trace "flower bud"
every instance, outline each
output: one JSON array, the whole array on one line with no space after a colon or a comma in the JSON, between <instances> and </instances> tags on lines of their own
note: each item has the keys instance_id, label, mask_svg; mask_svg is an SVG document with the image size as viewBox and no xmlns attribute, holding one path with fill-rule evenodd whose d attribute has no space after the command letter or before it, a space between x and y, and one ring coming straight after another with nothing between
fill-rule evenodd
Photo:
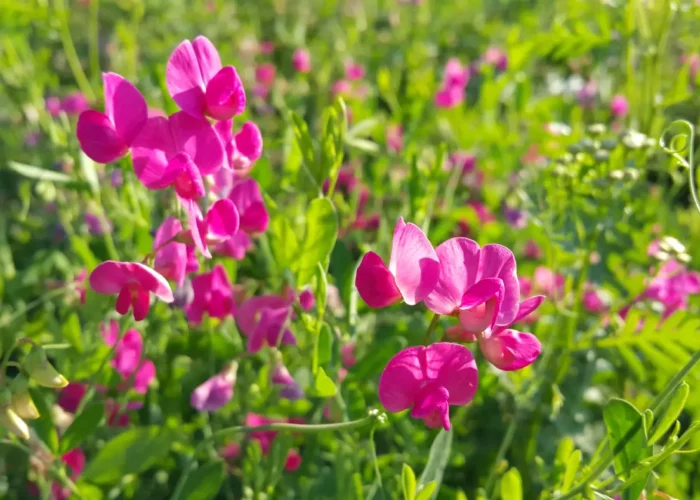
<instances>
[{"instance_id":1,"label":"flower bud","mask_svg":"<svg viewBox=\"0 0 700 500\"><path fill-rule=\"evenodd\" d=\"M4 427L18 437L24 440L28 440L30 436L27 424L9 407L0 408L0 425Z\"/></svg>"},{"instance_id":2,"label":"flower bud","mask_svg":"<svg viewBox=\"0 0 700 500\"><path fill-rule=\"evenodd\" d=\"M9 386L12 393L11 408L18 416L24 419L37 419L40 415L34 403L28 390L29 381L25 376L20 374L11 381Z\"/></svg>"},{"instance_id":3,"label":"flower bud","mask_svg":"<svg viewBox=\"0 0 700 500\"><path fill-rule=\"evenodd\" d=\"M62 388L68 385L68 380L56 370L49 362L46 356L44 349L39 346L35 345L30 352L24 359L23 367L28 374L33 379L41 386L52 388Z\"/></svg>"}]
</instances>

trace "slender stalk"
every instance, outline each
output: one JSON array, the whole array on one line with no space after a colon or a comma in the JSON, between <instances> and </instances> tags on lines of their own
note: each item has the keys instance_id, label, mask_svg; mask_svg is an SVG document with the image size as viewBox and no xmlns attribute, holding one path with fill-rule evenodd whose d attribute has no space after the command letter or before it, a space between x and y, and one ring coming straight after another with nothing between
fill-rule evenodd
<instances>
[{"instance_id":1,"label":"slender stalk","mask_svg":"<svg viewBox=\"0 0 700 500\"><path fill-rule=\"evenodd\" d=\"M90 5L89 33L89 65L91 77L96 80L99 78L100 69L99 52L99 0L91 0Z\"/></svg>"},{"instance_id":2,"label":"slender stalk","mask_svg":"<svg viewBox=\"0 0 700 500\"><path fill-rule=\"evenodd\" d=\"M486 484L485 489L487 493L487 497L490 498L492 494L492 490L495 485L495 482L499 465L503 460L515 436L520 417L520 409L517 407L515 413L507 429L488 478Z\"/></svg>"},{"instance_id":3,"label":"slender stalk","mask_svg":"<svg viewBox=\"0 0 700 500\"><path fill-rule=\"evenodd\" d=\"M177 483L173 494L170 500L177 500L181 497L183 489L189 475L194 469L196 456L198 451L216 441L236 434L263 431L270 431L308 433L342 431L348 431L364 427L383 421L383 414L376 410L372 410L368 416L351 422L327 424L306 424L284 423L275 423L258 426L236 426L223 429L212 433L204 439L200 441L185 467L184 471Z\"/></svg>"},{"instance_id":4,"label":"slender stalk","mask_svg":"<svg viewBox=\"0 0 700 500\"><path fill-rule=\"evenodd\" d=\"M440 315L437 313L435 313L429 326L425 333L422 343L427 346L431 335L436 328L439 320Z\"/></svg>"},{"instance_id":5,"label":"slender stalk","mask_svg":"<svg viewBox=\"0 0 700 500\"><path fill-rule=\"evenodd\" d=\"M95 95L93 91L82 67L72 39L70 28L68 21L67 10L65 6L64 0L54 0L54 9L60 25L60 35L63 47L67 60L77 84L89 101L95 101Z\"/></svg>"}]
</instances>

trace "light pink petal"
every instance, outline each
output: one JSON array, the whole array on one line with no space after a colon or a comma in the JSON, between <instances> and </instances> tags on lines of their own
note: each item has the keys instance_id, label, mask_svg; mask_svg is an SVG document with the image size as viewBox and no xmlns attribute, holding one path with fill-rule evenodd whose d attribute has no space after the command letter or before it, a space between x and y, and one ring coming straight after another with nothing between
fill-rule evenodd
<instances>
[{"instance_id":1,"label":"light pink petal","mask_svg":"<svg viewBox=\"0 0 700 500\"><path fill-rule=\"evenodd\" d=\"M217 246L215 250L218 253L241 261L245 256L246 252L252 247L252 240L244 231L240 230L230 238Z\"/></svg>"},{"instance_id":2,"label":"light pink petal","mask_svg":"<svg viewBox=\"0 0 700 500\"><path fill-rule=\"evenodd\" d=\"M447 240L435 249L440 263L440 277L435 288L425 300L426 306L435 313L446 315L452 314L460 306L462 297L466 291L474 282L477 273L479 261L479 245L472 240L460 237Z\"/></svg>"},{"instance_id":3,"label":"light pink petal","mask_svg":"<svg viewBox=\"0 0 700 500\"><path fill-rule=\"evenodd\" d=\"M114 368L123 378L127 378L138 368L143 350L143 338L137 330L131 329L125 332L123 337L117 345L115 349L115 356L111 363Z\"/></svg>"},{"instance_id":4,"label":"light pink petal","mask_svg":"<svg viewBox=\"0 0 700 500\"><path fill-rule=\"evenodd\" d=\"M102 324L100 328L102 337L105 342L109 347L114 346L119 338L119 325L117 321L112 320L107 324Z\"/></svg>"},{"instance_id":5,"label":"light pink petal","mask_svg":"<svg viewBox=\"0 0 700 500\"><path fill-rule=\"evenodd\" d=\"M372 308L382 308L393 304L401 300L402 296L400 291L395 282L394 277L378 255L373 252L368 252L363 258L357 270L355 282L360 297Z\"/></svg>"},{"instance_id":6,"label":"light pink petal","mask_svg":"<svg viewBox=\"0 0 700 500\"><path fill-rule=\"evenodd\" d=\"M138 321L144 320L148 313L150 305L150 295L148 290L144 288L138 288L136 297L132 297L132 308L134 319ZM172 291L171 296L172 298Z\"/></svg>"},{"instance_id":7,"label":"light pink petal","mask_svg":"<svg viewBox=\"0 0 700 500\"><path fill-rule=\"evenodd\" d=\"M171 288L167 280L161 275L149 267L141 263L133 262L135 263L125 263L129 266L131 274L141 287L148 291L153 293L160 299L167 303L171 303L174 299Z\"/></svg>"},{"instance_id":8,"label":"light pink petal","mask_svg":"<svg viewBox=\"0 0 700 500\"><path fill-rule=\"evenodd\" d=\"M504 289L504 293L500 302L500 309L496 320L496 324L503 325L512 323L518 311L520 296L519 282L517 276L516 263L514 255L508 248L501 245L494 244L490 244L485 246L481 249L480 258L480 264L481 270L479 279L496 277L503 281Z\"/></svg>"},{"instance_id":9,"label":"light pink petal","mask_svg":"<svg viewBox=\"0 0 700 500\"><path fill-rule=\"evenodd\" d=\"M504 289L503 281L498 278L486 278L479 281L468 290L462 298L459 315L461 325L468 333L480 333L488 328L493 329L500 310Z\"/></svg>"},{"instance_id":10,"label":"light pink petal","mask_svg":"<svg viewBox=\"0 0 700 500\"><path fill-rule=\"evenodd\" d=\"M256 124L252 122L245 122L242 126L240 130L235 136L234 142L236 151L242 155L252 163L259 159L262 154L263 148L263 139L260 130Z\"/></svg>"},{"instance_id":11,"label":"light pink petal","mask_svg":"<svg viewBox=\"0 0 700 500\"><path fill-rule=\"evenodd\" d=\"M205 241L206 235L205 233L206 225L201 217L201 213L198 206L194 200L188 200L180 198L181 203L183 204L188 215L188 222L190 234L195 248L207 258L211 258L211 254Z\"/></svg>"},{"instance_id":12,"label":"light pink petal","mask_svg":"<svg viewBox=\"0 0 700 500\"><path fill-rule=\"evenodd\" d=\"M207 238L215 240L224 241L232 237L238 231L239 225L239 215L235 205L230 199L221 199L214 203L206 214L205 219L208 231Z\"/></svg>"},{"instance_id":13,"label":"light pink petal","mask_svg":"<svg viewBox=\"0 0 700 500\"><path fill-rule=\"evenodd\" d=\"M178 151L188 153L194 161L203 176L216 173L222 166L224 162L224 150L217 132L205 118L196 118L183 111L171 115L169 120L174 142Z\"/></svg>"},{"instance_id":14,"label":"light pink petal","mask_svg":"<svg viewBox=\"0 0 700 500\"><path fill-rule=\"evenodd\" d=\"M229 119L230 120L218 121L214 124L214 128L218 135L224 150L224 170L233 171L232 159L235 149L233 131L232 132L233 120ZM232 178L230 175L219 179L218 175L223 175L221 170L217 174L217 187L221 184L227 184ZM226 180L227 182L220 182ZM222 187L228 187L227 185Z\"/></svg>"},{"instance_id":15,"label":"light pink petal","mask_svg":"<svg viewBox=\"0 0 700 500\"><path fill-rule=\"evenodd\" d=\"M250 298L243 302L240 307L236 316L236 321L241 331L244 335L249 336L255 331L258 320L258 314L262 309L269 308L275 309L289 306L285 298L277 295L266 295Z\"/></svg>"},{"instance_id":16,"label":"light pink petal","mask_svg":"<svg viewBox=\"0 0 700 500\"><path fill-rule=\"evenodd\" d=\"M411 306L421 301L431 293L437 284L440 274L440 264L434 249L424 234L418 227L411 223L406 224L401 217L398 222L394 234L389 269L395 278L395 282L405 302Z\"/></svg>"},{"instance_id":17,"label":"light pink petal","mask_svg":"<svg viewBox=\"0 0 700 500\"><path fill-rule=\"evenodd\" d=\"M114 261L105 261L97 266L90 275L89 280L91 288L98 293L108 295L114 295L119 294L123 287L129 283L131 278L128 268L125 263Z\"/></svg>"},{"instance_id":18,"label":"light pink petal","mask_svg":"<svg viewBox=\"0 0 700 500\"><path fill-rule=\"evenodd\" d=\"M82 112L78 120L76 132L81 148L86 155L93 160L99 163L108 163L116 160L122 157L128 150L128 145L122 140L107 116L99 112L92 110Z\"/></svg>"},{"instance_id":19,"label":"light pink petal","mask_svg":"<svg viewBox=\"0 0 700 500\"><path fill-rule=\"evenodd\" d=\"M261 233L266 231L269 221L269 216L265 206L260 188L257 182L253 179L246 179L236 184L233 188L228 198L234 203L240 215L240 226L241 230L251 233Z\"/></svg>"},{"instance_id":20,"label":"light pink petal","mask_svg":"<svg viewBox=\"0 0 700 500\"><path fill-rule=\"evenodd\" d=\"M176 47L168 60L166 68L166 85L171 96L181 109L195 117L202 117L205 107L205 86L195 50L190 40L185 40Z\"/></svg>"},{"instance_id":21,"label":"light pink petal","mask_svg":"<svg viewBox=\"0 0 700 500\"><path fill-rule=\"evenodd\" d=\"M141 365L134 378L134 390L140 394L146 394L149 384L156 378L156 369L152 360L145 360Z\"/></svg>"},{"instance_id":22,"label":"light pink petal","mask_svg":"<svg viewBox=\"0 0 700 500\"><path fill-rule=\"evenodd\" d=\"M163 222L156 233L154 243L154 249L157 249L175 238L182 230L182 226L179 220L169 215Z\"/></svg>"},{"instance_id":23,"label":"light pink petal","mask_svg":"<svg viewBox=\"0 0 700 500\"><path fill-rule=\"evenodd\" d=\"M133 84L116 73L103 73L103 79L105 103L105 113L114 125L116 131L124 144L131 145L148 118L148 109L145 99Z\"/></svg>"},{"instance_id":24,"label":"light pink petal","mask_svg":"<svg viewBox=\"0 0 700 500\"><path fill-rule=\"evenodd\" d=\"M231 66L225 66L209 81L206 88L205 99L207 114L216 120L227 120L242 113L245 107L246 101L246 97L242 83L235 69Z\"/></svg>"},{"instance_id":25,"label":"light pink petal","mask_svg":"<svg viewBox=\"0 0 700 500\"><path fill-rule=\"evenodd\" d=\"M419 392L425 377L422 366L423 352L426 348L421 345L404 349L391 359L383 371L379 381L378 388L379 399L388 412L399 412L412 407Z\"/></svg>"},{"instance_id":26,"label":"light pink petal","mask_svg":"<svg viewBox=\"0 0 700 500\"><path fill-rule=\"evenodd\" d=\"M164 175L168 172L169 159L175 155L176 151L172 136L168 119L161 117L148 118L132 145L132 155L134 170L138 179L149 189L162 189L173 183L172 169L168 176Z\"/></svg>"},{"instance_id":27,"label":"light pink petal","mask_svg":"<svg viewBox=\"0 0 700 500\"><path fill-rule=\"evenodd\" d=\"M218 51L209 39L200 35L192 42L192 46L195 53L198 64L202 76L202 80L206 85L222 67L222 65Z\"/></svg>"},{"instance_id":28,"label":"light pink petal","mask_svg":"<svg viewBox=\"0 0 700 500\"><path fill-rule=\"evenodd\" d=\"M525 333L510 329L506 329L487 339L480 341L480 348L486 359L492 364L498 368L505 371L511 371L523 368L534 362L541 353L541 344L537 338L530 333Z\"/></svg>"}]
</instances>

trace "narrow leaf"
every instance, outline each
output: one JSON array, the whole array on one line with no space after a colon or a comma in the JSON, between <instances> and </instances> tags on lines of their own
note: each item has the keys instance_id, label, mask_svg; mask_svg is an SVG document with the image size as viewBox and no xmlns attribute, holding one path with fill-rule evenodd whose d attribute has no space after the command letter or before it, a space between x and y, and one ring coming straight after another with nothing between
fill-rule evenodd
<instances>
[{"instance_id":1,"label":"narrow leaf","mask_svg":"<svg viewBox=\"0 0 700 500\"><path fill-rule=\"evenodd\" d=\"M78 447L86 438L94 433L104 418L105 412L104 404L102 402L88 405L74 420L61 438L60 447L61 452L64 453Z\"/></svg>"},{"instance_id":2,"label":"narrow leaf","mask_svg":"<svg viewBox=\"0 0 700 500\"><path fill-rule=\"evenodd\" d=\"M667 431L677 419L684 407L689 395L689 385L684 381L677 386L672 395L667 408L657 423L654 427L648 444L651 445L657 442Z\"/></svg>"},{"instance_id":3,"label":"narrow leaf","mask_svg":"<svg viewBox=\"0 0 700 500\"><path fill-rule=\"evenodd\" d=\"M419 488L422 488L429 483L434 481L436 488L436 493L429 498L434 499L441 484L444 472L449 460L453 436L453 430L445 431L443 428L438 434L432 444L429 454L428 461L419 481Z\"/></svg>"},{"instance_id":4,"label":"narrow leaf","mask_svg":"<svg viewBox=\"0 0 700 500\"><path fill-rule=\"evenodd\" d=\"M402 469L402 483L404 500L414 500L416 493L416 479L415 474L410 466L404 463Z\"/></svg>"}]
</instances>

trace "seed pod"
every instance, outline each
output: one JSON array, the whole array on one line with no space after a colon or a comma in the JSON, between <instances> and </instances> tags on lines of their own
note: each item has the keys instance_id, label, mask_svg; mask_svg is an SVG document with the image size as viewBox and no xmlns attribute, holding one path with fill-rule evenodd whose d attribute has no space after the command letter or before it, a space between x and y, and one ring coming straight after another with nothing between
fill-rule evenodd
<instances>
[{"instance_id":1,"label":"seed pod","mask_svg":"<svg viewBox=\"0 0 700 500\"><path fill-rule=\"evenodd\" d=\"M37 419L40 415L38 410L33 401L28 389L29 381L24 375L20 374L11 381L9 385L12 394L11 409L20 417L24 419Z\"/></svg>"},{"instance_id":2,"label":"seed pod","mask_svg":"<svg viewBox=\"0 0 700 500\"><path fill-rule=\"evenodd\" d=\"M28 440L30 436L29 432L29 428L25 422L9 407L0 408L0 424L22 440Z\"/></svg>"},{"instance_id":3,"label":"seed pod","mask_svg":"<svg viewBox=\"0 0 700 500\"><path fill-rule=\"evenodd\" d=\"M68 385L68 380L56 370L49 362L43 349L39 346L35 345L30 352L25 358L22 366L32 379L42 386L52 388L62 388Z\"/></svg>"}]
</instances>

